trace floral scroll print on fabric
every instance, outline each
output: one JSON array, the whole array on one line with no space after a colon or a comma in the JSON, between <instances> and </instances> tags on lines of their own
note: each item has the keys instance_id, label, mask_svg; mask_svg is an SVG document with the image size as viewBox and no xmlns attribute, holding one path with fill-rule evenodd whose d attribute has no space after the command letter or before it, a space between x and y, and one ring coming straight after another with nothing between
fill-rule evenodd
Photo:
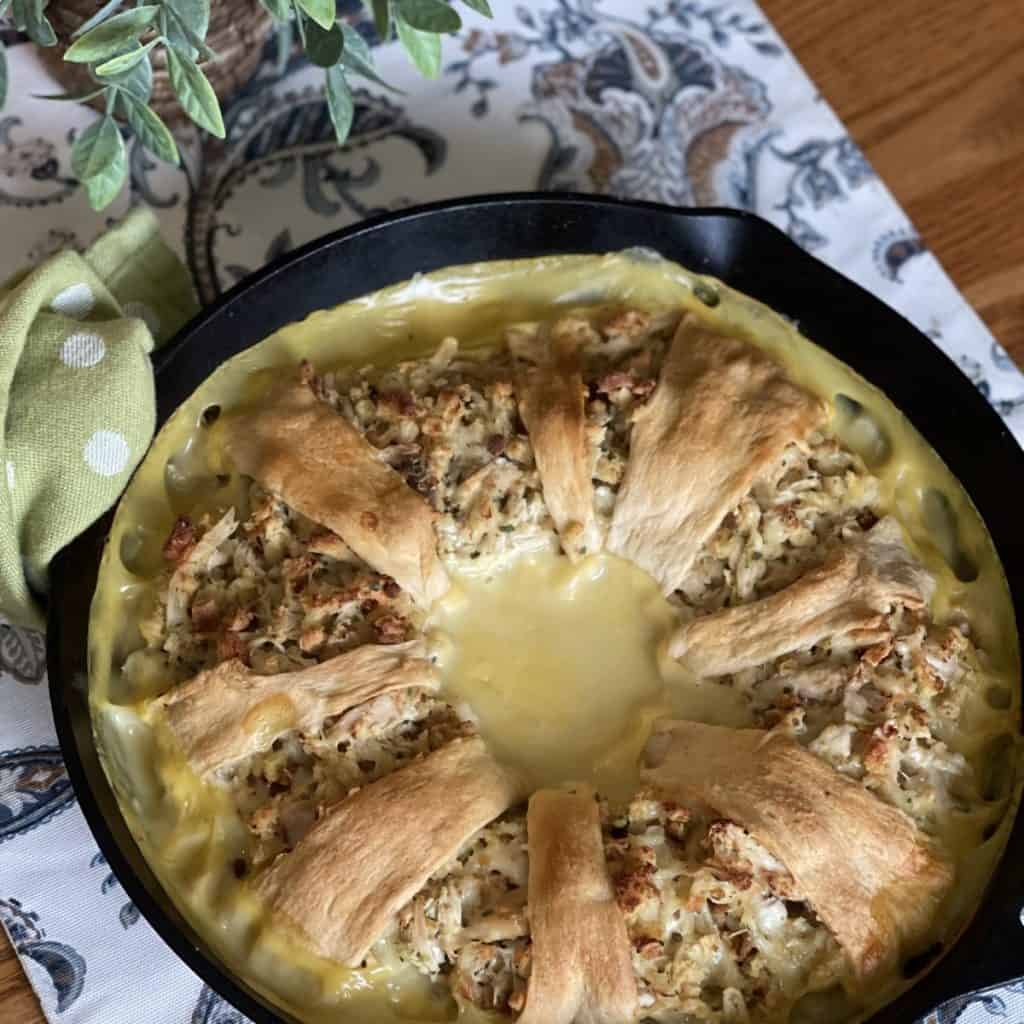
<instances>
[{"instance_id":1,"label":"floral scroll print on fabric","mask_svg":"<svg viewBox=\"0 0 1024 1024\"><path fill-rule=\"evenodd\" d=\"M19 682L27 684L37 684L45 678L45 647L42 635L36 631L13 626L8 623L0 622L0 674L5 674Z\"/></svg>"},{"instance_id":2,"label":"floral scroll print on fabric","mask_svg":"<svg viewBox=\"0 0 1024 1024\"><path fill-rule=\"evenodd\" d=\"M61 202L76 190L78 182L72 175L61 173L60 159L61 147L52 140L32 135L18 116L0 117L0 205L8 205L27 209Z\"/></svg>"},{"instance_id":3,"label":"floral scroll print on fabric","mask_svg":"<svg viewBox=\"0 0 1024 1024\"><path fill-rule=\"evenodd\" d=\"M65 809L74 801L74 795L59 750L56 746L43 747L29 747L0 752L0 845L6 840L34 829Z\"/></svg>"},{"instance_id":4,"label":"floral scroll print on fabric","mask_svg":"<svg viewBox=\"0 0 1024 1024\"><path fill-rule=\"evenodd\" d=\"M191 1024L249 1024L248 1018L243 1015L224 1000L211 989L204 984L191 1018Z\"/></svg>"},{"instance_id":5,"label":"floral scroll print on fabric","mask_svg":"<svg viewBox=\"0 0 1024 1024\"><path fill-rule=\"evenodd\" d=\"M963 355L958 361L960 368L972 381L979 390L994 406L999 413L1005 417L1010 417L1019 410L1024 409L1024 386L1020 386L1016 396L997 398L993 397L991 386L984 365L979 360ZM992 355L993 361L998 364L998 360L1008 358L1001 348L996 347Z\"/></svg>"},{"instance_id":6,"label":"floral scroll print on fabric","mask_svg":"<svg viewBox=\"0 0 1024 1024\"><path fill-rule=\"evenodd\" d=\"M1017 1024L1018 1020L1024 1019L1024 980L1019 980L1006 985L950 1000L924 1022L924 1024L983 1024L990 1021L1002 1021L1008 1024Z\"/></svg>"},{"instance_id":7,"label":"floral scroll print on fabric","mask_svg":"<svg viewBox=\"0 0 1024 1024\"><path fill-rule=\"evenodd\" d=\"M234 252L229 241L241 235L253 210L272 208L284 197L298 193L313 225L323 225L320 218L348 223L414 203L414 197L387 189L396 167L420 166L424 175L432 175L445 162L446 142L441 134L409 117L402 105L385 97L375 97L364 89L355 89L355 112L349 139L344 148L337 147L321 88L311 86L279 92L269 87L283 80L274 42L270 43L258 78L236 99L225 115L226 138L206 144L203 180L190 205L187 224L188 260L203 300L210 301L247 274L292 248L293 218L287 218L263 251L263 261L241 263L221 254Z\"/></svg>"},{"instance_id":8,"label":"floral scroll print on fabric","mask_svg":"<svg viewBox=\"0 0 1024 1024\"><path fill-rule=\"evenodd\" d=\"M926 252L923 242L914 229L906 228L887 232L874 243L874 257L876 266L880 274L892 281L900 281L902 269L906 263L914 257Z\"/></svg>"},{"instance_id":9,"label":"floral scroll print on fabric","mask_svg":"<svg viewBox=\"0 0 1024 1024\"><path fill-rule=\"evenodd\" d=\"M755 173L761 158L774 159L791 169L786 181L784 198L774 204L785 216L784 228L795 241L810 252L827 245L828 239L811 223L813 213L832 203L845 200L850 193L874 177L874 172L852 140L845 136L831 140L813 138L791 150L776 142L777 134L773 132L751 149L747 156L751 171L751 188L756 184ZM893 271L890 279L897 280L897 274Z\"/></svg>"},{"instance_id":10,"label":"floral scroll print on fabric","mask_svg":"<svg viewBox=\"0 0 1024 1024\"><path fill-rule=\"evenodd\" d=\"M122 928L126 929L137 923L140 918L140 913L133 901L128 900L120 908L118 916ZM104 895L112 891L119 891L121 886L114 872L108 871L100 886L100 892ZM100 867L104 868L108 867L108 863L103 853L96 853L91 859L89 864L91 868Z\"/></svg>"},{"instance_id":11,"label":"floral scroll print on fabric","mask_svg":"<svg viewBox=\"0 0 1024 1024\"><path fill-rule=\"evenodd\" d=\"M48 939L40 923L40 915L25 908L19 900L14 898L0 898L0 918L10 937L12 945L25 962L33 976L44 1007L62 1013L72 1006L81 994L86 976L86 962L79 952L66 944Z\"/></svg>"},{"instance_id":12,"label":"floral scroll print on fabric","mask_svg":"<svg viewBox=\"0 0 1024 1024\"><path fill-rule=\"evenodd\" d=\"M550 136L550 148L538 175L539 188L594 191L679 204L731 202L741 206L750 187L744 153L763 130L762 123L771 108L763 84L737 65L728 63L714 51L727 45L732 35L764 31L764 23L746 25L740 16L722 17L709 6L682 3L648 11L646 23L608 15L595 4L570 5L564 2L549 10L516 9L522 27L517 33L475 33L466 40L467 59L450 64L448 70L460 76L457 88L472 87L483 93L475 106L484 101L491 82L474 71L480 58L496 52L500 64L539 56L531 74L532 101L521 110L520 120L542 122ZM695 18L712 24L712 44L695 42L687 31Z\"/></svg>"},{"instance_id":13,"label":"floral scroll print on fabric","mask_svg":"<svg viewBox=\"0 0 1024 1024\"><path fill-rule=\"evenodd\" d=\"M812 250L829 242L810 214L845 197L874 174L850 138L815 139L787 148L771 123L772 105L765 82L743 65L749 53L770 64L785 52L763 19L714 4L670 3L650 7L641 19L616 13L608 2L559 3L517 7L515 31L473 27L462 36L461 55L445 65L452 96L487 135L495 97L504 87L500 70L529 64L529 99L513 109L519 124L541 126L549 141L536 168L535 187L599 192L671 203L756 207L767 178L785 178L785 196L774 205L794 239ZM209 140L203 149L201 182L188 211L189 260L204 299L210 300L259 265L228 255L253 247L237 245L250 214L274 208L278 191L299 194L306 211L337 226L413 203L417 167L425 177L458 171L446 165L448 142L443 134L412 115L405 102L359 90L352 137L340 151L334 143L321 90L313 85L280 92L281 65L272 42L259 75L226 112L226 141ZM264 247L264 262L282 253L281 239L298 244L317 232L315 219L308 229L282 221ZM140 186L155 203L157 190L140 174ZM368 22L359 20L360 29L370 35Z\"/></svg>"}]
</instances>

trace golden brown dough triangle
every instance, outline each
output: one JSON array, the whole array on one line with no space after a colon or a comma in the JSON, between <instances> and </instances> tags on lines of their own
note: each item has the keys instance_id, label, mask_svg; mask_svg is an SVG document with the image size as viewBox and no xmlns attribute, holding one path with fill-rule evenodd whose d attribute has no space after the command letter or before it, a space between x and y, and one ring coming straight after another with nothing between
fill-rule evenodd
<instances>
[{"instance_id":1,"label":"golden brown dough triangle","mask_svg":"<svg viewBox=\"0 0 1024 1024\"><path fill-rule=\"evenodd\" d=\"M394 578L420 606L427 606L447 590L448 580L437 553L433 511L396 471L381 460L377 452L344 417L316 398L308 384L299 381L275 393L265 404L224 419L224 442L238 469L309 518L333 530L361 558L373 568Z\"/></svg>"},{"instance_id":2,"label":"golden brown dough triangle","mask_svg":"<svg viewBox=\"0 0 1024 1024\"><path fill-rule=\"evenodd\" d=\"M317 731L326 718L335 716L386 693L410 687L438 688L438 676L420 640L394 645L365 645L308 668L274 675L258 675L237 659L226 661L171 689L154 703L163 709L168 723L194 771L206 776L257 751L267 749L279 735L294 729L306 732Z\"/></svg>"},{"instance_id":3,"label":"golden brown dough triangle","mask_svg":"<svg viewBox=\"0 0 1024 1024\"><path fill-rule=\"evenodd\" d=\"M677 589L703 546L727 514L749 490L755 479L780 457L787 444L801 439L825 420L825 403L792 383L781 366L752 344L712 332L689 313L681 321L661 370L658 386L649 402L637 411L632 431L629 461L617 500L606 547L651 573L667 595Z\"/></svg>"},{"instance_id":4,"label":"golden brown dough triangle","mask_svg":"<svg viewBox=\"0 0 1024 1024\"><path fill-rule=\"evenodd\" d=\"M698 676L722 675L761 664L794 650L805 649L831 636L854 633L862 644L873 643L887 634L885 615L896 603L917 610L928 603L934 586L933 578L914 561L904 545L901 528L896 520L886 516L856 543L836 549L824 564L773 595L745 605L724 609L685 623L674 634L669 645L669 654Z\"/></svg>"},{"instance_id":5,"label":"golden brown dough triangle","mask_svg":"<svg viewBox=\"0 0 1024 1024\"><path fill-rule=\"evenodd\" d=\"M510 349L516 357L517 385L519 412L530 438L548 510L559 534L563 549L572 561L601 550L602 539L595 512L591 461L588 450L584 404L585 391L581 370L581 351L578 337L567 331L560 331L557 323L517 327L509 332Z\"/></svg>"},{"instance_id":6,"label":"golden brown dough triangle","mask_svg":"<svg viewBox=\"0 0 1024 1024\"><path fill-rule=\"evenodd\" d=\"M742 826L789 870L814 910L833 933L859 975L865 976L892 962L902 949L911 952L930 922L938 904L953 880L953 871L904 813L887 805L786 736L750 729L738 730L693 722L662 720L657 723L643 755L642 779L674 799L702 805Z\"/></svg>"},{"instance_id":7,"label":"golden brown dough triangle","mask_svg":"<svg viewBox=\"0 0 1024 1024\"><path fill-rule=\"evenodd\" d=\"M469 837L520 798L520 782L491 759L481 738L457 740L360 789L334 806L290 852L280 855L255 885L270 906L322 956L356 966L388 927L394 914L415 895L433 873L453 857Z\"/></svg>"},{"instance_id":8,"label":"golden brown dough triangle","mask_svg":"<svg viewBox=\"0 0 1024 1024\"><path fill-rule=\"evenodd\" d=\"M532 941L531 970L526 1002L518 1024L625 1024L634 1020L637 1007L637 990L631 964L631 950L625 924L606 867L597 802L592 788L578 784L570 790L539 790L530 799L527 818L529 861L528 907Z\"/></svg>"}]
</instances>

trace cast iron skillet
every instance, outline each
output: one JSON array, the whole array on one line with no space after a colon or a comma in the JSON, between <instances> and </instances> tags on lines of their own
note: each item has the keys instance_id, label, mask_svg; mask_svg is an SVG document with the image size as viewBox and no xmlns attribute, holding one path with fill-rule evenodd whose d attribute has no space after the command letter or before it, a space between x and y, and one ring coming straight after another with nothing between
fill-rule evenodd
<instances>
[{"instance_id":1,"label":"cast iron skillet","mask_svg":"<svg viewBox=\"0 0 1024 1024\"><path fill-rule=\"evenodd\" d=\"M696 271L712 274L799 322L800 330L882 388L937 450L974 500L989 528L1009 578L1017 620L1024 621L1024 537L1017 503L1007 500L1015 482L1024 479L1024 455L997 414L955 366L925 336L879 300L802 251L781 231L751 214L720 209L687 210L580 195L536 194L498 195L437 203L362 222L310 243L244 280L186 327L155 357L159 425L218 365L295 319L423 273L455 264L558 253L596 253L646 246ZM267 1001L231 974L169 902L128 831L95 752L87 703L87 620L102 547L110 522L109 513L59 554L52 566L48 632L48 662L52 707L67 769L85 816L101 848L129 896L170 947L212 988L259 1024L283 1020ZM876 1015L871 1024L906 1024L954 996L1024 974L1024 870L1024 814L1018 818L1000 868L973 923L936 970L925 974L902 998ZM905 966L908 978L925 970L939 949Z\"/></svg>"}]
</instances>

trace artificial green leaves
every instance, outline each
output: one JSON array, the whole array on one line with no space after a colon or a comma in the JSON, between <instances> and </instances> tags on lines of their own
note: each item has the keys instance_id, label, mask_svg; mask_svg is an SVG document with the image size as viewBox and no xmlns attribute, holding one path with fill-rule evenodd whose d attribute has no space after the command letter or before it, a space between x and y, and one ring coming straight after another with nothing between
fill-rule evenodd
<instances>
[{"instance_id":1,"label":"artificial green leaves","mask_svg":"<svg viewBox=\"0 0 1024 1024\"><path fill-rule=\"evenodd\" d=\"M153 86L152 54L161 54L173 91L184 113L203 130L223 139L225 127L218 99L203 66L219 58L206 42L210 24L210 0L149 0L130 8L125 0L108 0L76 30L63 59L86 66L97 88L78 96L62 95L47 98L85 102L103 98L104 114L79 133L72 149L72 166L94 208L102 209L120 193L129 172L125 138L130 136L156 158L176 164L180 158L177 144L167 126L149 105ZM347 139L355 116L355 101L348 77L354 75L390 89L375 69L371 49L361 32L364 26L337 19L336 0L259 0L278 25L279 67L283 73L296 36L310 62L324 69L326 102L339 145ZM442 36L459 31L463 22L453 3L444 0L363 0L382 44L396 38L420 73L433 79L441 72ZM44 12L48 0L0 0L0 17L9 14L17 28L42 47L55 44L56 36ZM9 90L6 55L0 42L0 108ZM488 0L460 0L468 8L489 18L492 14Z\"/></svg>"},{"instance_id":2,"label":"artificial green leaves","mask_svg":"<svg viewBox=\"0 0 1024 1024\"><path fill-rule=\"evenodd\" d=\"M92 123L78 136L71 150L72 169L86 189L91 204L99 210L109 204L121 189L127 172L126 150L120 129L109 113L99 120Z\"/></svg>"}]
</instances>

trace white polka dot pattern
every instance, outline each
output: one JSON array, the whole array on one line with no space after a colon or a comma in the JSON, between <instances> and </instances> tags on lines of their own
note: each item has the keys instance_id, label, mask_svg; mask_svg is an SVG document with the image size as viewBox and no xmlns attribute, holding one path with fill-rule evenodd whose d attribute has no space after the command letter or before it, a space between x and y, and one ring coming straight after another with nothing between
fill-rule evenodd
<instances>
[{"instance_id":1,"label":"white polka dot pattern","mask_svg":"<svg viewBox=\"0 0 1024 1024\"><path fill-rule=\"evenodd\" d=\"M142 302L136 301L129 301L124 306L124 311L127 316L134 317L141 319L145 322L151 334L156 338L161 326L161 319L153 309L148 305Z\"/></svg>"},{"instance_id":2,"label":"white polka dot pattern","mask_svg":"<svg viewBox=\"0 0 1024 1024\"><path fill-rule=\"evenodd\" d=\"M106 351L105 344L101 336L93 332L77 332L67 337L61 348L60 358L65 365L72 368L85 368L94 366L104 359Z\"/></svg>"},{"instance_id":3,"label":"white polka dot pattern","mask_svg":"<svg viewBox=\"0 0 1024 1024\"><path fill-rule=\"evenodd\" d=\"M56 313L76 318L82 318L89 315L95 305L95 296L89 285L81 282L69 286L62 290L51 302L51 310Z\"/></svg>"},{"instance_id":4,"label":"white polka dot pattern","mask_svg":"<svg viewBox=\"0 0 1024 1024\"><path fill-rule=\"evenodd\" d=\"M112 476L122 471L127 464L130 453L128 443L119 432L108 430L99 430L94 432L85 445L83 454L87 465L100 476Z\"/></svg>"}]
</instances>

